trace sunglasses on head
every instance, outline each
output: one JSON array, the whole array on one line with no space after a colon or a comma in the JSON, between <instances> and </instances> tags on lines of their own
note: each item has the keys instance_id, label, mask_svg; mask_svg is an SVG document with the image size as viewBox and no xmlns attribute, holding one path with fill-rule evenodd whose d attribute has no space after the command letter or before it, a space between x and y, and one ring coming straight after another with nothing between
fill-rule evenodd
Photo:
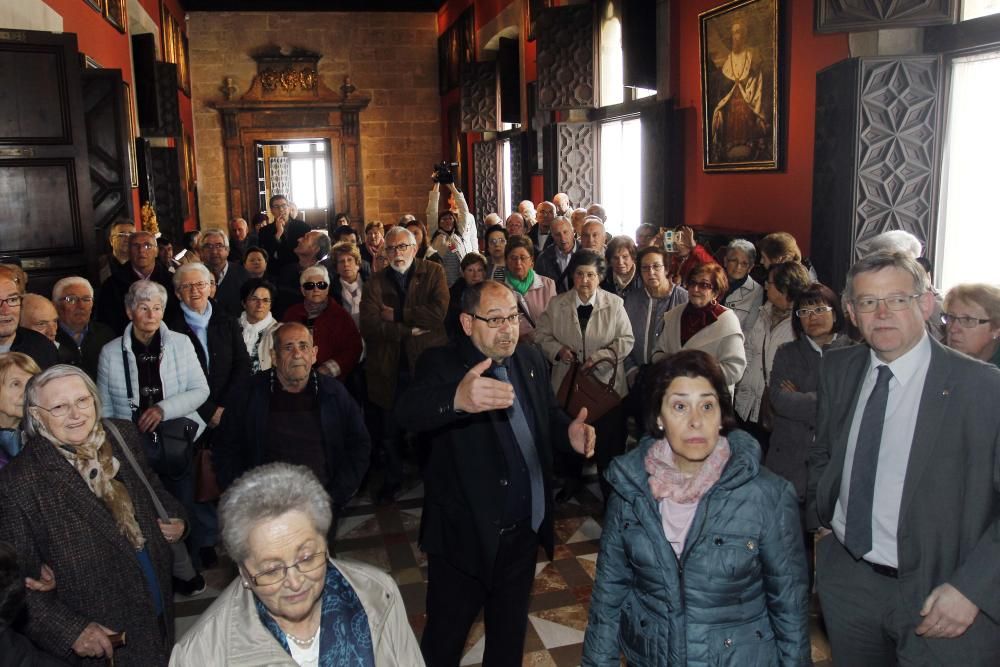
<instances>
[{"instance_id":1,"label":"sunglasses on head","mask_svg":"<svg viewBox=\"0 0 1000 667\"><path fill-rule=\"evenodd\" d=\"M307 291L320 290L326 290L329 286L329 282L324 281L313 282L311 281L302 283L302 288Z\"/></svg>"}]
</instances>

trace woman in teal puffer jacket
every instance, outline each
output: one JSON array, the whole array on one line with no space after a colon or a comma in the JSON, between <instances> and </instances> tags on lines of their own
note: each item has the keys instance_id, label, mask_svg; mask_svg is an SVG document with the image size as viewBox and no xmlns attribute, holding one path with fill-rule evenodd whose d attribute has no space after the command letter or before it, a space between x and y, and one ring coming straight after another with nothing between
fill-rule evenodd
<instances>
[{"instance_id":1,"label":"woman in teal puffer jacket","mask_svg":"<svg viewBox=\"0 0 1000 667\"><path fill-rule=\"evenodd\" d=\"M614 490L607 511L583 652L583 666L618 665L623 654L629 666L669 667L720 665L764 667L810 665L807 575L796 497L789 483L759 466L760 448L748 433L728 430L733 421L732 403L720 367L709 354L691 349L673 355L651 368L652 390L646 412L646 428L660 439L646 438L637 449L614 460L605 476Z\"/></svg>"}]
</instances>

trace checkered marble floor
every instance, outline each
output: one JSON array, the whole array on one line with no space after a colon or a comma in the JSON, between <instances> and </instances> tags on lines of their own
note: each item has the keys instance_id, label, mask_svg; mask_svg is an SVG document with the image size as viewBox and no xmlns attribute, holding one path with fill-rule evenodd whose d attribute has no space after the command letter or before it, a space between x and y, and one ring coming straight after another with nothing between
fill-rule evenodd
<instances>
[{"instance_id":1,"label":"checkered marble floor","mask_svg":"<svg viewBox=\"0 0 1000 667\"><path fill-rule=\"evenodd\" d=\"M579 665L601 534L601 501L594 471L590 470L583 489L574 500L558 507L555 521L556 545L552 561L540 550L531 602L523 662L524 667L574 667ZM364 561L391 573L399 585L412 627L419 638L425 623L426 559L417 544L423 493L422 483L414 481L407 485L393 505L375 505L367 494L361 494L348 506L338 526L336 544L337 557ZM223 557L218 567L205 573L210 589L195 598L176 596L178 638L188 628L236 574L231 562ZM469 635L461 667L475 667L481 664L484 647L484 628L481 620L475 623ZM817 618L813 617L813 657L818 667L830 666L828 645L817 625Z\"/></svg>"}]
</instances>

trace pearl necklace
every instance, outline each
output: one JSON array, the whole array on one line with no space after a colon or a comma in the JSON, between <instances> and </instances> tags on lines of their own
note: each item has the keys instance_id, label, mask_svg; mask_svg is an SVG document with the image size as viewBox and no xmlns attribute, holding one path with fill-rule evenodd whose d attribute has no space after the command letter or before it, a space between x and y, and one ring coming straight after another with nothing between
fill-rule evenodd
<instances>
[{"instance_id":1,"label":"pearl necklace","mask_svg":"<svg viewBox=\"0 0 1000 667\"><path fill-rule=\"evenodd\" d=\"M301 639L286 631L285 633L286 637L291 639L295 644L304 649L310 648L318 635L319 631L319 627L318 626L313 635L306 639Z\"/></svg>"}]
</instances>

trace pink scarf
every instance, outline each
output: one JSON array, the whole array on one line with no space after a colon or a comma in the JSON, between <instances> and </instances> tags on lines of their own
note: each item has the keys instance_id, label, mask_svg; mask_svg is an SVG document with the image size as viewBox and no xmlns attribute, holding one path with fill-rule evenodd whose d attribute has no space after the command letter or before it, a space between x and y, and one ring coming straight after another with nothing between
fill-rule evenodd
<instances>
[{"instance_id":1,"label":"pink scarf","mask_svg":"<svg viewBox=\"0 0 1000 667\"><path fill-rule=\"evenodd\" d=\"M731 453L727 438L720 436L717 445L696 474L685 474L677 468L673 451L665 438L656 441L649 449L644 462L646 471L649 475L649 484L651 492L656 500L668 499L680 504L697 504L704 493L718 481Z\"/></svg>"}]
</instances>

